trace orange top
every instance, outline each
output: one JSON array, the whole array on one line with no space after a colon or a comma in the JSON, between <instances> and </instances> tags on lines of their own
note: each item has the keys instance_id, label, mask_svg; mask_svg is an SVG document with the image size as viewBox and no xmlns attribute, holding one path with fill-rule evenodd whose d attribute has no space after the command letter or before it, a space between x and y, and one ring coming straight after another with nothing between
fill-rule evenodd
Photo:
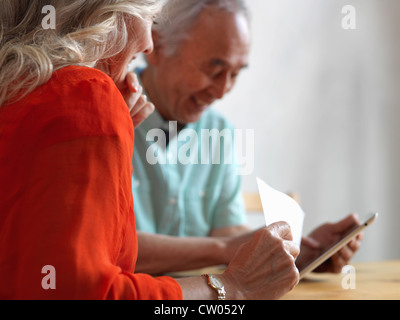
<instances>
[{"instance_id":1,"label":"orange top","mask_svg":"<svg viewBox=\"0 0 400 320\"><path fill-rule=\"evenodd\" d=\"M72 66L56 71L51 80L17 103L0 108L0 299L177 299L182 299L182 292L177 282L169 277L154 278L134 272L138 249L131 186L134 131L127 107L121 95L111 79L100 71L88 68ZM55 272L45 270L46 265L54 267ZM49 289L46 284L55 284L55 289Z\"/></svg>"}]
</instances>

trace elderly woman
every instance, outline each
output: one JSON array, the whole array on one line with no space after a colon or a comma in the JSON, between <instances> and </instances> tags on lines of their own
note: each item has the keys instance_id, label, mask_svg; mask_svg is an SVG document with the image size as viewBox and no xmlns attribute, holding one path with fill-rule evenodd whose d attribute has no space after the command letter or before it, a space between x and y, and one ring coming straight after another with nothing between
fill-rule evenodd
<instances>
[{"instance_id":1,"label":"elderly woman","mask_svg":"<svg viewBox=\"0 0 400 320\"><path fill-rule=\"evenodd\" d=\"M133 208L131 182L134 133L131 115L136 125L154 108L141 95L135 77L127 73L127 66L137 54L152 52L151 25L163 2L159 0L98 0L94 1L38 0L3 0L0 15L0 222L0 299L217 299L230 299L279 298L298 283L298 272L294 263L299 249L292 243L290 230L286 224L279 223L259 231L252 240L240 249L224 274L217 277L218 281L200 277L176 281L168 277L153 278L147 275L134 273L138 247ZM56 29L42 29L42 10L45 5L52 5L56 11Z\"/></svg>"}]
</instances>

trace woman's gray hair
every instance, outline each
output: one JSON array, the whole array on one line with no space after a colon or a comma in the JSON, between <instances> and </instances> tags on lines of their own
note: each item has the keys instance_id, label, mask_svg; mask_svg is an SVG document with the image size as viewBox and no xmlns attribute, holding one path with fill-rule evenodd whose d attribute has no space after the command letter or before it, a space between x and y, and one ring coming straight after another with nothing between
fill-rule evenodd
<instances>
[{"instance_id":1,"label":"woman's gray hair","mask_svg":"<svg viewBox=\"0 0 400 320\"><path fill-rule=\"evenodd\" d=\"M47 82L51 77L54 71L70 65L93 67L101 60L113 57L122 51L128 41L128 27L134 18L151 18L159 12L166 0L16 0L1 0L0 25L0 107L4 104L17 101L37 87ZM45 16L42 12L43 8L48 5L53 6L56 11L56 29L44 29L41 22Z\"/></svg>"},{"instance_id":2,"label":"woman's gray hair","mask_svg":"<svg viewBox=\"0 0 400 320\"><path fill-rule=\"evenodd\" d=\"M207 7L212 6L216 6L220 9L235 13L242 13L250 22L250 15L246 4L244 0L169 0L165 6L157 19L157 24L153 25L153 30L157 32L160 35L159 44L163 45L164 49L164 53L168 56L174 55L182 42L187 39L190 31L200 14Z\"/></svg>"}]
</instances>

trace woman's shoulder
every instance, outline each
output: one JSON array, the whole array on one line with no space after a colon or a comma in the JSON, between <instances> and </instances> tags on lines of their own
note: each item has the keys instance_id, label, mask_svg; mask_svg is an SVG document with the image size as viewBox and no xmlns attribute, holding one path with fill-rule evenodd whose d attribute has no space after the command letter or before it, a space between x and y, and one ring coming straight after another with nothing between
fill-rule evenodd
<instances>
[{"instance_id":1,"label":"woman's shoulder","mask_svg":"<svg viewBox=\"0 0 400 320\"><path fill-rule=\"evenodd\" d=\"M95 106L100 107L112 99L119 103L123 103L123 98L112 79L107 75L101 71L93 68L78 66L67 66L54 72L49 80L40 86L17 102L10 106L16 106L31 107L35 105L51 104L56 109L61 110L64 105L70 108L71 104L83 102L90 106ZM11 107L6 109L12 109Z\"/></svg>"},{"instance_id":2,"label":"woman's shoulder","mask_svg":"<svg viewBox=\"0 0 400 320\"><path fill-rule=\"evenodd\" d=\"M121 94L114 82L110 77L101 71L93 68L74 66L70 66L61 69L54 72L52 77L42 88L39 94L42 99L49 102L54 101L53 106L65 107L75 109L78 113L85 109L90 109L90 112L105 114L104 113L123 111L123 112L128 110ZM73 108L78 105L80 108Z\"/></svg>"},{"instance_id":3,"label":"woman's shoulder","mask_svg":"<svg viewBox=\"0 0 400 320\"><path fill-rule=\"evenodd\" d=\"M89 130L87 127L103 129L113 127L114 129L126 123L131 124L131 120L129 115L129 111L123 98L112 79L107 75L99 70L85 67L71 66L56 71L47 85L44 93L48 97L40 96L48 101L44 104L48 104L48 113L56 113L66 118L74 119L73 121L75 126L81 124L83 130Z\"/></svg>"},{"instance_id":4,"label":"woman's shoulder","mask_svg":"<svg viewBox=\"0 0 400 320\"><path fill-rule=\"evenodd\" d=\"M78 66L69 66L58 70L54 72L51 78L44 86L45 89L50 90L57 90L63 92L63 89L68 89L81 91L92 87L95 91L97 87L101 90L107 89L107 91L117 93L119 92L112 79L107 75L101 71L93 68Z\"/></svg>"},{"instance_id":5,"label":"woman's shoulder","mask_svg":"<svg viewBox=\"0 0 400 320\"><path fill-rule=\"evenodd\" d=\"M35 131L40 129L62 131L71 136L106 134L114 134L132 126L129 110L121 94L110 77L98 70L85 67L69 66L54 72L50 80L15 104L8 106L0 116L0 122L23 123L24 128L34 128Z\"/></svg>"},{"instance_id":6,"label":"woman's shoulder","mask_svg":"<svg viewBox=\"0 0 400 320\"><path fill-rule=\"evenodd\" d=\"M96 69L86 67L74 66L70 66L61 69L54 72L52 78L38 90L37 95L38 101L40 105L49 105L52 110L56 112L67 112L67 114L78 113L82 116L86 115L91 118L97 115L103 118L119 112L128 113L128 109L120 92L111 78L104 73Z\"/></svg>"},{"instance_id":7,"label":"woman's shoulder","mask_svg":"<svg viewBox=\"0 0 400 320\"><path fill-rule=\"evenodd\" d=\"M52 77L50 81L55 81L61 83L78 83L82 81L88 81L92 80L101 81L112 84L113 82L111 78L103 72L97 69L82 66L73 65L71 66L64 67L54 72Z\"/></svg>"}]
</instances>

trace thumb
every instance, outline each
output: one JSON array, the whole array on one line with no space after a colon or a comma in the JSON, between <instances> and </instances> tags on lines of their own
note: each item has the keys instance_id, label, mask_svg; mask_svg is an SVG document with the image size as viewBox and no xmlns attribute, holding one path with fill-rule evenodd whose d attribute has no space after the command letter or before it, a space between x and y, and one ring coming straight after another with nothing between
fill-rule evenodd
<instances>
[{"instance_id":1,"label":"thumb","mask_svg":"<svg viewBox=\"0 0 400 320\"><path fill-rule=\"evenodd\" d=\"M307 247L314 249L319 249L321 248L321 244L316 240L310 237L303 236L302 238L301 245L305 245Z\"/></svg>"},{"instance_id":2,"label":"thumb","mask_svg":"<svg viewBox=\"0 0 400 320\"><path fill-rule=\"evenodd\" d=\"M342 233L351 228L357 225L360 225L360 222L357 214L352 214L348 216L335 224L334 224L336 232Z\"/></svg>"}]
</instances>

